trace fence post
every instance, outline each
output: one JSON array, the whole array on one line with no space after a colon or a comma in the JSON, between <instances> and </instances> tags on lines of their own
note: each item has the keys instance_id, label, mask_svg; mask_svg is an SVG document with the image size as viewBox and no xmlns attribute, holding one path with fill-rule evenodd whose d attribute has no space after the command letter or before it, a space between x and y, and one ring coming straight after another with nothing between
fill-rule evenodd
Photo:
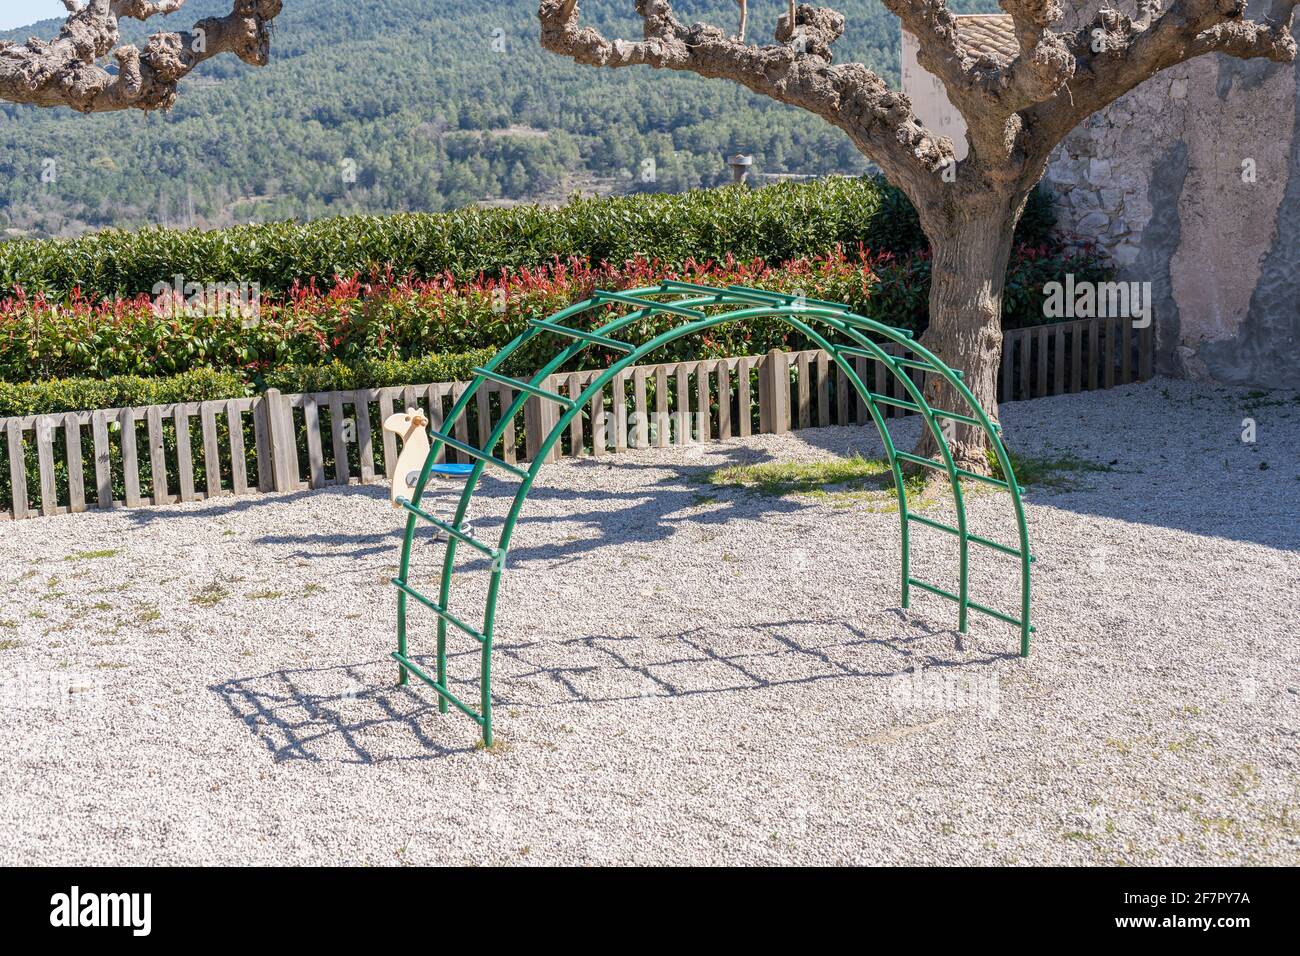
<instances>
[{"instance_id":1,"label":"fence post","mask_svg":"<svg viewBox=\"0 0 1300 956\"><path fill-rule=\"evenodd\" d=\"M790 386L788 353L773 348L767 355L759 379L760 431L764 433L781 433L790 431Z\"/></svg>"},{"instance_id":2,"label":"fence post","mask_svg":"<svg viewBox=\"0 0 1300 956\"><path fill-rule=\"evenodd\" d=\"M287 403L278 389L269 388L259 400L263 403L265 419L269 426L270 446L274 490L278 493L284 493L293 490L293 479L290 466L290 456L297 453L291 417L287 412Z\"/></svg>"},{"instance_id":3,"label":"fence post","mask_svg":"<svg viewBox=\"0 0 1300 956\"><path fill-rule=\"evenodd\" d=\"M558 420L555 404L532 395L524 404L526 458L531 461L536 459L541 446ZM552 450L547 460L552 461L558 460L558 446ZM551 388L553 384L549 378L541 387Z\"/></svg>"}]
</instances>

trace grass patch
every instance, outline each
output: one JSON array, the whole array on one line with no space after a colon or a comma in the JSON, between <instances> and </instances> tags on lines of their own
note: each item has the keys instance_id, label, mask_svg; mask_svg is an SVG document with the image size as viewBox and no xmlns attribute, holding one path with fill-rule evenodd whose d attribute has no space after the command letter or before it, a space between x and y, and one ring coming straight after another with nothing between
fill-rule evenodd
<instances>
[{"instance_id":1,"label":"grass patch","mask_svg":"<svg viewBox=\"0 0 1300 956\"><path fill-rule=\"evenodd\" d=\"M0 651L5 651L15 649L21 646L22 644L21 640L12 639L0 641Z\"/></svg>"},{"instance_id":2,"label":"grass patch","mask_svg":"<svg viewBox=\"0 0 1300 956\"><path fill-rule=\"evenodd\" d=\"M846 507L860 501L885 502L882 510L897 510L897 494L890 467L884 459L866 459L859 455L817 462L791 463L772 462L759 464L726 466L706 473L701 480L716 487L739 488L770 496L798 495L828 499L832 505ZM1079 475L1114 471L1114 467L1067 454L1037 457L1009 454L1020 487L1037 486L1060 489L1074 488ZM941 472L920 471L903 477L910 510L921 510L935 503L937 492L948 486L946 476ZM1005 478L998 463L990 453L993 477ZM995 489L962 483L967 494ZM697 496L695 504L711 500L711 496Z\"/></svg>"},{"instance_id":3,"label":"grass patch","mask_svg":"<svg viewBox=\"0 0 1300 956\"><path fill-rule=\"evenodd\" d=\"M64 557L66 561L94 560L110 558L114 557L121 553L121 549L107 549L102 550L82 552Z\"/></svg>"},{"instance_id":4,"label":"grass patch","mask_svg":"<svg viewBox=\"0 0 1300 956\"><path fill-rule=\"evenodd\" d=\"M839 496L871 492L895 494L892 471L884 459L868 459L855 455L847 458L837 458L825 461L796 463L769 463L727 466L707 473L704 478L707 483L719 487L743 488L761 494L775 496L798 494L813 496ZM909 493L914 490L910 478L907 485ZM914 488L919 489L922 483L918 480Z\"/></svg>"},{"instance_id":5,"label":"grass patch","mask_svg":"<svg viewBox=\"0 0 1300 956\"><path fill-rule=\"evenodd\" d=\"M155 607L144 610L140 613L136 619L138 623L147 623L159 620L161 617L161 613L159 609Z\"/></svg>"},{"instance_id":6,"label":"grass patch","mask_svg":"<svg viewBox=\"0 0 1300 956\"><path fill-rule=\"evenodd\" d=\"M1022 456L1008 451L1018 484L1022 487L1037 486L1062 489L1075 487L1076 479L1082 474L1114 471L1113 467L1066 454L1053 457ZM990 454L994 477L1005 479L997 460Z\"/></svg>"},{"instance_id":7,"label":"grass patch","mask_svg":"<svg viewBox=\"0 0 1300 956\"><path fill-rule=\"evenodd\" d=\"M276 599L282 596L282 592L271 590L265 590L248 593L245 598L252 600L269 600Z\"/></svg>"},{"instance_id":8,"label":"grass patch","mask_svg":"<svg viewBox=\"0 0 1300 956\"><path fill-rule=\"evenodd\" d=\"M214 606L229 597L229 592L218 583L214 582L199 590L191 599L191 603L207 607Z\"/></svg>"},{"instance_id":9,"label":"grass patch","mask_svg":"<svg viewBox=\"0 0 1300 956\"><path fill-rule=\"evenodd\" d=\"M1262 409L1276 407L1284 407L1290 404L1300 404L1300 393L1296 393L1288 399L1281 394L1280 390L1267 390L1255 389L1241 397L1241 406L1244 413L1252 416Z\"/></svg>"}]
</instances>

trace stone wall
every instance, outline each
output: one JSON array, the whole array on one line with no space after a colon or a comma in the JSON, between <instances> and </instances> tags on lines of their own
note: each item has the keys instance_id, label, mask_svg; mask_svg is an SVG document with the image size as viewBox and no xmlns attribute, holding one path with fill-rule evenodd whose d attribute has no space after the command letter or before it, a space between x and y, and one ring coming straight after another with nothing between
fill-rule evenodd
<instances>
[{"instance_id":1,"label":"stone wall","mask_svg":"<svg viewBox=\"0 0 1300 956\"><path fill-rule=\"evenodd\" d=\"M1054 157L1044 181L1058 197L1058 215L1064 230L1103 247L1113 257L1123 280L1152 282L1159 371L1168 374L1271 387L1300 387L1300 104L1298 67L1208 55L1158 75L1070 134Z\"/></svg>"}]
</instances>

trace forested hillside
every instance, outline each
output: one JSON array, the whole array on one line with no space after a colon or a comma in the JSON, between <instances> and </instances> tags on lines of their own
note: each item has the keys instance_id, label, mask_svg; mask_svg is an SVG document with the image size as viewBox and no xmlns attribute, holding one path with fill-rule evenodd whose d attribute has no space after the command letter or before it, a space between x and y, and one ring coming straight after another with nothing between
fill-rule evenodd
<instances>
[{"instance_id":1,"label":"forested hillside","mask_svg":"<svg viewBox=\"0 0 1300 956\"><path fill-rule=\"evenodd\" d=\"M205 63L170 114L77 116L68 111L0 105L0 226L9 235L67 235L107 226L133 228L149 224L210 227L246 222L364 212L437 211L471 204L560 199L572 193L672 192L727 180L723 155L735 151L753 152L759 172L807 175L863 172L866 164L844 136L810 114L767 101L727 82L647 70L603 71L575 66L538 48L535 0L288 0L276 30L272 66L256 71L227 56ZM898 82L898 21L874 0L836 0L850 22L837 56L862 60ZM583 17L612 35L638 35L632 0L583 0ZM735 0L677 0L679 15L734 27ZM229 9L228 0L193 0L167 23L174 29ZM783 2L751 0L750 35L768 37ZM57 20L0 35L0 40L56 35ZM958 9L995 9L994 0L962 0ZM130 23L123 32L138 37L142 26Z\"/></svg>"}]
</instances>

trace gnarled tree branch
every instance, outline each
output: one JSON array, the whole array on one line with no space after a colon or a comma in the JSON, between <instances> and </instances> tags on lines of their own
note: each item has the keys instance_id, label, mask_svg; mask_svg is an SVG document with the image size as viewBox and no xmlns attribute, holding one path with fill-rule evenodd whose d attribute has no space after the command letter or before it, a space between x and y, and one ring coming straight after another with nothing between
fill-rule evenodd
<instances>
[{"instance_id":1,"label":"gnarled tree branch","mask_svg":"<svg viewBox=\"0 0 1300 956\"><path fill-rule=\"evenodd\" d=\"M204 18L189 31L157 33L149 37L144 47L119 46L118 22L122 17L143 21L180 10L186 0L62 0L70 13L57 38L48 42L34 38L23 44L0 44L0 99L44 107L67 106L84 113L132 109L151 110L170 107L175 101L179 82L203 61L222 53L232 53L250 65L261 66L269 60L271 22L282 10L282 0L232 0L232 12L224 17ZM115 71L101 64L111 54L116 64Z\"/></svg>"},{"instance_id":2,"label":"gnarled tree branch","mask_svg":"<svg viewBox=\"0 0 1300 956\"><path fill-rule=\"evenodd\" d=\"M1063 12L1058 0L1000 0L1000 5L1012 17L1019 53L1002 73L1006 92L1003 102L1004 107L1014 112L1047 98L1068 83L1075 73L1075 60L1069 48L1059 35L1049 29L1050 25L1060 19Z\"/></svg>"},{"instance_id":3,"label":"gnarled tree branch","mask_svg":"<svg viewBox=\"0 0 1300 956\"><path fill-rule=\"evenodd\" d=\"M1269 13L1260 21L1245 19L1246 0L1176 0L1162 13L1159 0L1142 0L1137 20L1111 9L1102 9L1090 23L1061 38L1076 64L1071 81L1025 110L1026 126L1035 131L1036 151L1049 150L1083 119L1104 108L1158 72L1206 53L1221 52L1241 58L1265 58L1278 62L1292 62L1296 56L1296 43L1290 27L1299 0L1273 0Z\"/></svg>"},{"instance_id":4,"label":"gnarled tree branch","mask_svg":"<svg viewBox=\"0 0 1300 956\"><path fill-rule=\"evenodd\" d=\"M677 19L668 0L637 0L636 8L643 21L644 40L634 42L604 37L598 30L580 25L580 8L574 0L540 0L541 45L578 63L613 68L642 65L734 80L763 95L807 109L847 132L858 147L905 189L931 175L953 157L951 143L930 133L917 121L907 97L890 89L881 78L861 64L832 65L831 45L843 34L844 18L833 10L802 5L779 19L773 44L750 45L715 27L698 23L688 28Z\"/></svg>"}]
</instances>

